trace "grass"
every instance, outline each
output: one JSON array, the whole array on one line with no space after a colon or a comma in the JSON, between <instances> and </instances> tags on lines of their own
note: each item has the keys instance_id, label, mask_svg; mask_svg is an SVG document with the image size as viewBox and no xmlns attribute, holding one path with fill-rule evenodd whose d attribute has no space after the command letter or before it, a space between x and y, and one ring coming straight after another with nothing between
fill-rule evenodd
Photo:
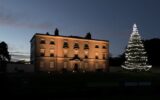
<instances>
[{"instance_id":1,"label":"grass","mask_svg":"<svg viewBox=\"0 0 160 100\"><path fill-rule=\"evenodd\" d=\"M75 96L79 97L84 96L89 96L93 97L98 95L100 96L104 96L107 94L111 96L111 95L115 95L115 92L118 95L131 95L132 92L136 95L146 95L144 94L152 95L156 95L154 94L156 90L159 90L160 84L160 74L156 73L148 72L137 72L139 73L133 72L127 72L121 71L123 72L105 73L63 73L65 74L55 73L57 74L52 73L48 74L48 73L9 73L4 76L5 89L7 89L7 93L11 95L17 96L20 95L24 96L26 95L42 96L46 95L52 98L53 94L55 98L56 97L59 97L60 94L64 96L65 97L69 96L70 97ZM91 93L93 95L88 95ZM2 81L2 76L1 79Z\"/></svg>"}]
</instances>

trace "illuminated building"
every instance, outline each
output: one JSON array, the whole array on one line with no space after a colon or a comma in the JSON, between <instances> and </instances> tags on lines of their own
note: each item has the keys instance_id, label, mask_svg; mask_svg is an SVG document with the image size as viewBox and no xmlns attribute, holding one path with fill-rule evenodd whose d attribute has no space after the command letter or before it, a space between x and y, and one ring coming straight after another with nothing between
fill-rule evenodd
<instances>
[{"instance_id":1,"label":"illuminated building","mask_svg":"<svg viewBox=\"0 0 160 100\"><path fill-rule=\"evenodd\" d=\"M36 72L37 71L43 71L52 72L56 71L60 72L63 71L82 72L90 71L92 72L97 70L108 71L109 69L108 61L109 51L109 42L105 40L91 39L91 34L89 33L85 36L87 37L69 36L63 36L59 35L59 33L57 29L56 28L55 35L48 34L50 33L44 34L36 33L32 38L30 42L31 44L31 64L34 64Z\"/></svg>"}]
</instances>

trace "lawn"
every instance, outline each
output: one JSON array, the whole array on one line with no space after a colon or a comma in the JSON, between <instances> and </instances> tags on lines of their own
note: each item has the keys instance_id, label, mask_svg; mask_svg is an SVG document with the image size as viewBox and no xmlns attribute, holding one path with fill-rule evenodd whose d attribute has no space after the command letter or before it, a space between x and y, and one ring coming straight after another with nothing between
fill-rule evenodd
<instances>
[{"instance_id":1,"label":"lawn","mask_svg":"<svg viewBox=\"0 0 160 100\"><path fill-rule=\"evenodd\" d=\"M134 93L134 95L150 95L158 96L157 92L155 91L159 90L160 84L160 74L156 73L148 72L137 72L139 73L133 72L125 72L105 73L98 73L60 73L49 73L51 74L45 73L9 73L3 76L3 78L1 74L1 79L5 84L6 85L2 88L5 88L6 92L8 95L17 96L34 95L35 96L42 97L46 95L51 98L53 97L51 96L58 97L62 97L58 95L63 95L63 97L86 97L84 96L95 97L99 96L101 97L106 95L111 96L116 94L117 95L133 95L132 93Z\"/></svg>"}]
</instances>

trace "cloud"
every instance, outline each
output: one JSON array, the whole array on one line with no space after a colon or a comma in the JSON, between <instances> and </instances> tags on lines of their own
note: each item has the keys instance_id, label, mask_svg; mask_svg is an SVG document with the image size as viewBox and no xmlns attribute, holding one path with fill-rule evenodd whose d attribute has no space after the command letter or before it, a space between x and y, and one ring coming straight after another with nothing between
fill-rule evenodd
<instances>
[{"instance_id":1,"label":"cloud","mask_svg":"<svg viewBox=\"0 0 160 100\"><path fill-rule=\"evenodd\" d=\"M27 16L25 13L25 15L21 13L17 13L12 11L12 10L7 9L0 5L0 25L3 26L11 26L15 27L30 28L34 28L43 29L47 29L53 27L53 24L49 22L45 21L47 22L35 22L32 20L33 21L28 21L28 19L32 19L36 20L36 18L30 18L30 16Z\"/></svg>"},{"instance_id":2,"label":"cloud","mask_svg":"<svg viewBox=\"0 0 160 100\"><path fill-rule=\"evenodd\" d=\"M8 45L8 50L11 56L11 61L25 60L28 61L30 60L30 53L25 50L25 48L21 48L20 50L21 45L19 48L18 46L13 44L14 43L7 43Z\"/></svg>"},{"instance_id":3,"label":"cloud","mask_svg":"<svg viewBox=\"0 0 160 100\"><path fill-rule=\"evenodd\" d=\"M12 53L10 54L11 56L11 61L13 61L24 60L29 61L30 59L30 55L29 54L17 53Z\"/></svg>"}]
</instances>

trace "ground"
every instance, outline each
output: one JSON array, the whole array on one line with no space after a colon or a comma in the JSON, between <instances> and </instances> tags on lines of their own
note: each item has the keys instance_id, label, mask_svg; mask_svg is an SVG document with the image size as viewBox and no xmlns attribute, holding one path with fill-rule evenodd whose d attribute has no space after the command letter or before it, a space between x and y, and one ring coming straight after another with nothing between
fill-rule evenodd
<instances>
[{"instance_id":1,"label":"ground","mask_svg":"<svg viewBox=\"0 0 160 100\"><path fill-rule=\"evenodd\" d=\"M160 74L158 73L146 72L125 72L103 73L99 72L97 73L56 73L58 74L52 73L11 73L1 74L1 80L4 84L1 85L4 90L3 94L7 95L6 98L9 97L28 97L33 96L37 98L45 98L52 99L59 98L63 99L68 98L92 98L90 99L98 98L100 99L109 97L113 99L114 98L126 98L130 96L132 96L131 100L139 96L143 98L144 97L147 99L154 96L155 97L160 95L160 92L156 92L159 90L160 84Z\"/></svg>"}]
</instances>

